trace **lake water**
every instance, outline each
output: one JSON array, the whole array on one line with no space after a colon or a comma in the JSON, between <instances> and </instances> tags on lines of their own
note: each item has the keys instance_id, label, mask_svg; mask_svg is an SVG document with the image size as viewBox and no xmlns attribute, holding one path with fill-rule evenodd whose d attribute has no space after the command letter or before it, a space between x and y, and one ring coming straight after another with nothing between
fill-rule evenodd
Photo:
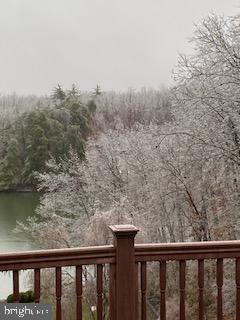
<instances>
[{"instance_id":1,"label":"lake water","mask_svg":"<svg viewBox=\"0 0 240 320\"><path fill-rule=\"evenodd\" d=\"M24 221L28 216L33 216L35 209L39 202L40 195L37 193L0 193L0 253L7 252L13 252L25 250L30 250L34 248L34 244L27 240L26 236L22 235L15 235L12 231L16 225L16 220ZM12 280L11 273L4 273L0 272L0 299L6 298L8 294L12 293ZM24 278L26 277L26 273L22 272L20 276L20 290L28 289L24 283Z\"/></svg>"}]
</instances>

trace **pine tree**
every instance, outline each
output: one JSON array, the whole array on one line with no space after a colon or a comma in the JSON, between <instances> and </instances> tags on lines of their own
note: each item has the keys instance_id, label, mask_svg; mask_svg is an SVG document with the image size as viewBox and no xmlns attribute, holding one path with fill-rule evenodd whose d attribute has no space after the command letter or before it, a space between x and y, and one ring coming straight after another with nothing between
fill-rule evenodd
<instances>
[{"instance_id":1,"label":"pine tree","mask_svg":"<svg viewBox=\"0 0 240 320\"><path fill-rule=\"evenodd\" d=\"M66 94L62 88L60 84L58 84L53 90L53 92L51 96L53 100L59 100L61 101L65 99L66 98Z\"/></svg>"}]
</instances>

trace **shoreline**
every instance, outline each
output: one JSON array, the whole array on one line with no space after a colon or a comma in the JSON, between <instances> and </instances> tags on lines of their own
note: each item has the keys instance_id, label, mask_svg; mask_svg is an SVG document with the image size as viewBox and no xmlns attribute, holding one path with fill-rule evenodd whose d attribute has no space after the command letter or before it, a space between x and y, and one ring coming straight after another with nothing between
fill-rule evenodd
<instances>
[{"instance_id":1,"label":"shoreline","mask_svg":"<svg viewBox=\"0 0 240 320\"><path fill-rule=\"evenodd\" d=\"M0 190L0 193L40 193L36 188L27 186L25 187L21 186L21 187L12 188L8 189L4 189Z\"/></svg>"}]
</instances>

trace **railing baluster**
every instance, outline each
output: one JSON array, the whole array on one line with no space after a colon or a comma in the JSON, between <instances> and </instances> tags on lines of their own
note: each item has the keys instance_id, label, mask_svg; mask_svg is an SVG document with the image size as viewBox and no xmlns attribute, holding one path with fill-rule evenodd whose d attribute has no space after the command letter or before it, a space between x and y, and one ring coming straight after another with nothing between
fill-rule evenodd
<instances>
[{"instance_id":1,"label":"railing baluster","mask_svg":"<svg viewBox=\"0 0 240 320\"><path fill-rule=\"evenodd\" d=\"M186 261L184 260L180 260L179 265L179 276L180 294L180 320L185 320L185 289L186 271Z\"/></svg>"},{"instance_id":2,"label":"railing baluster","mask_svg":"<svg viewBox=\"0 0 240 320\"><path fill-rule=\"evenodd\" d=\"M14 270L13 273L13 302L15 303L19 303L19 298L20 300L19 293L19 272L18 270Z\"/></svg>"},{"instance_id":3,"label":"railing baluster","mask_svg":"<svg viewBox=\"0 0 240 320\"><path fill-rule=\"evenodd\" d=\"M110 312L109 310L110 316L110 320L115 320L116 318L115 300L116 292L115 286L116 284L116 265L114 264L110 264L110 278L109 287L110 285L109 292L109 305Z\"/></svg>"},{"instance_id":4,"label":"railing baluster","mask_svg":"<svg viewBox=\"0 0 240 320\"><path fill-rule=\"evenodd\" d=\"M62 280L61 267L56 267L56 320L61 320L62 316L61 308L61 304L62 288Z\"/></svg>"},{"instance_id":5,"label":"railing baluster","mask_svg":"<svg viewBox=\"0 0 240 320\"><path fill-rule=\"evenodd\" d=\"M198 278L199 296L199 320L204 320L204 261L205 260L202 259L198 260Z\"/></svg>"},{"instance_id":6,"label":"railing baluster","mask_svg":"<svg viewBox=\"0 0 240 320\"><path fill-rule=\"evenodd\" d=\"M240 320L240 258L237 258L236 261L236 268L235 272L236 284L236 320Z\"/></svg>"},{"instance_id":7,"label":"railing baluster","mask_svg":"<svg viewBox=\"0 0 240 320\"><path fill-rule=\"evenodd\" d=\"M38 268L39 269L34 269L34 291L35 303L39 303L40 301L40 269Z\"/></svg>"},{"instance_id":8,"label":"railing baluster","mask_svg":"<svg viewBox=\"0 0 240 320\"><path fill-rule=\"evenodd\" d=\"M166 261L161 261L160 264L160 319L162 320L166 320Z\"/></svg>"},{"instance_id":9,"label":"railing baluster","mask_svg":"<svg viewBox=\"0 0 240 320\"><path fill-rule=\"evenodd\" d=\"M146 298L147 280L147 266L146 262L141 262L141 320L146 320Z\"/></svg>"},{"instance_id":10,"label":"railing baluster","mask_svg":"<svg viewBox=\"0 0 240 320\"><path fill-rule=\"evenodd\" d=\"M217 320L222 320L223 318L223 306L222 295L223 277L223 259L221 258L222 259L217 259L217 285L218 289L217 300Z\"/></svg>"},{"instance_id":11,"label":"railing baluster","mask_svg":"<svg viewBox=\"0 0 240 320\"><path fill-rule=\"evenodd\" d=\"M139 264L137 261L135 264L135 275L136 291L136 302L135 309L136 319L139 319L139 315L141 312L140 296L139 283Z\"/></svg>"},{"instance_id":12,"label":"railing baluster","mask_svg":"<svg viewBox=\"0 0 240 320\"><path fill-rule=\"evenodd\" d=\"M102 320L103 318L103 265L99 264L97 266L97 320Z\"/></svg>"},{"instance_id":13,"label":"railing baluster","mask_svg":"<svg viewBox=\"0 0 240 320\"><path fill-rule=\"evenodd\" d=\"M76 266L76 298L77 302L76 309L76 314L77 320L82 320L82 266Z\"/></svg>"}]
</instances>

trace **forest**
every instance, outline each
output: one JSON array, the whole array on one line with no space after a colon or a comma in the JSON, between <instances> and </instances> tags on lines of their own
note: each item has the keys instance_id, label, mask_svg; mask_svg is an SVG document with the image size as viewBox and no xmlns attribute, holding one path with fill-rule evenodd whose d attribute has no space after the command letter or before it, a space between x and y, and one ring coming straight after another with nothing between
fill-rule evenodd
<instances>
[{"instance_id":1,"label":"forest","mask_svg":"<svg viewBox=\"0 0 240 320\"><path fill-rule=\"evenodd\" d=\"M33 189L43 193L35 217L18 223L16 232L26 232L41 248L58 248L89 245L108 244L112 241L107 228L109 224L131 223L142 228L138 242L166 242L199 241L239 239L240 233L240 92L240 17L223 18L213 14L204 19L196 28L192 41L194 49L193 55L181 55L174 73L175 85L170 88L143 88L137 91L132 89L122 92L103 92L99 86L92 92L81 92L75 84L68 90L58 85L47 97L8 95L0 96L1 115L0 124L0 190ZM209 262L206 313L211 320L216 309L214 290L215 286L213 266ZM176 304L177 294L174 290L176 267L172 263L169 277L168 300L171 312L170 319L176 319ZM227 274L224 308L229 318L234 311L234 299L229 290L234 280L231 272ZM149 278L152 288L148 294L148 303L154 316L158 299L153 271ZM189 302L188 319L196 319L197 301L194 297L195 285L187 296ZM195 266L190 264L188 271L190 283L194 284L194 274ZM46 294L52 294L50 276L45 285ZM66 282L66 289L73 290L70 276ZM230 271L233 265L227 260L226 266ZM88 299L93 300L89 284ZM152 272L156 266L152 264Z\"/></svg>"}]
</instances>

